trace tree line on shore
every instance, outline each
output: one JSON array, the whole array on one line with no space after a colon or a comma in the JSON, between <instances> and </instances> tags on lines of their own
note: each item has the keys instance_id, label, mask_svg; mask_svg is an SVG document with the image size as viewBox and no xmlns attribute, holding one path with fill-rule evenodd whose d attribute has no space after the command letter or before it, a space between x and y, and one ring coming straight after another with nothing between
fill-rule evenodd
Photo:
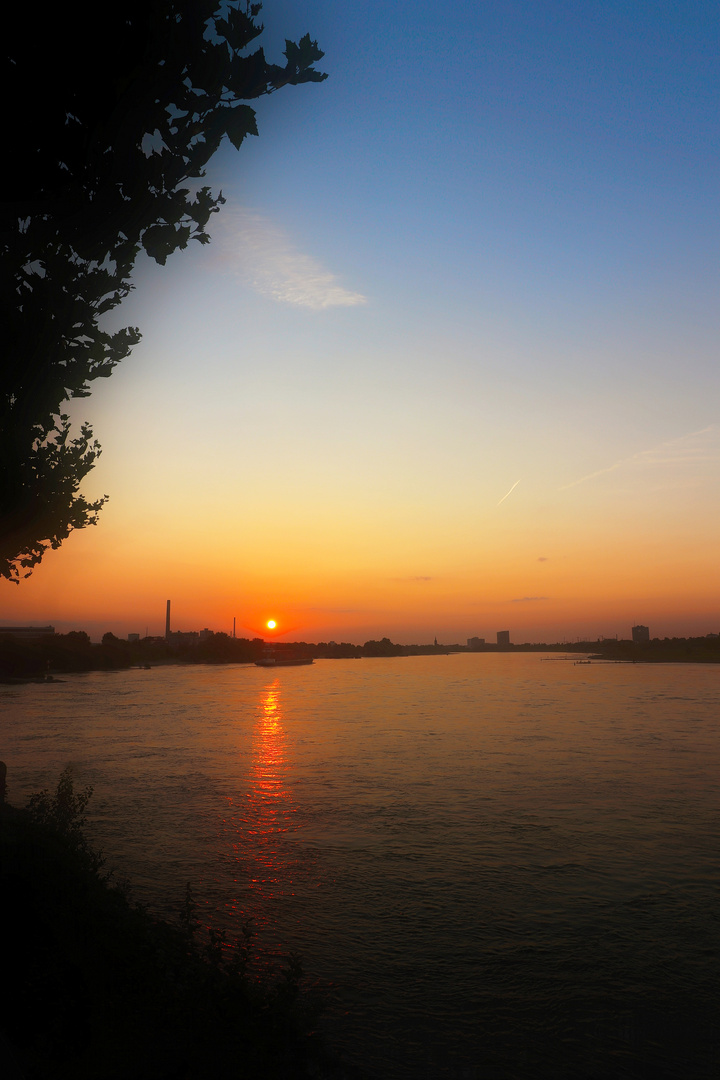
<instances>
[{"instance_id":1,"label":"tree line on shore","mask_svg":"<svg viewBox=\"0 0 720 1080\"><path fill-rule=\"evenodd\" d=\"M200 640L175 642L156 637L127 641L107 632L100 643L93 643L83 630L28 639L0 634L0 678L5 680L44 679L58 674L96 670L115 670L175 663L210 664L253 663L263 657L268 644L263 639L234 638L224 632L212 633ZM667 638L638 643L627 640L609 640L566 643L529 643L499 646L488 644L473 649L457 644L400 645L385 637L359 645L347 642L276 642L271 647L279 655L286 651L315 659L340 659L447 654L453 652L552 652L589 654L595 660L635 662L720 662L720 634L694 638Z\"/></svg>"},{"instance_id":2,"label":"tree line on shore","mask_svg":"<svg viewBox=\"0 0 720 1080\"><path fill-rule=\"evenodd\" d=\"M208 664L253 663L264 656L268 643L262 638L235 638L223 632L209 633L205 637L181 640L149 637L126 641L109 632L103 635L101 643L93 643L85 631L72 631L66 634L51 634L30 638L0 634L0 677L6 679L44 678L50 675L95 670L111 670L176 663ZM270 647L279 655L286 651L303 657L337 659L367 656L397 656L408 652L408 647L393 644L388 638L359 645L345 642L338 643L276 642ZM414 650L447 651L446 647L414 646Z\"/></svg>"}]
</instances>

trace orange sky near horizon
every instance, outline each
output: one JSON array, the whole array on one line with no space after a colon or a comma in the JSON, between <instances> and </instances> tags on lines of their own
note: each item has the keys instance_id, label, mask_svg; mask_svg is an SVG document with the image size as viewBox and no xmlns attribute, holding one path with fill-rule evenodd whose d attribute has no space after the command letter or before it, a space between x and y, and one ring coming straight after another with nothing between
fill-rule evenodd
<instances>
[{"instance_id":1,"label":"orange sky near horizon","mask_svg":"<svg viewBox=\"0 0 720 1080\"><path fill-rule=\"evenodd\" d=\"M445 498L443 513L433 515L430 506L346 504L344 514L307 486L305 513L296 501L291 513L280 496L272 507L264 496L253 506L244 498L243 509L216 506L214 524L188 517L182 499L155 509L150 519L139 516L137 493L123 487L122 476L100 477L114 493L97 526L74 534L21 585L0 584L3 623L51 622L58 630L87 629L96 640L108 629L120 635L164 632L165 600L172 599L172 628L232 631L234 617L238 635L295 640L365 640L386 635L405 644L437 639L453 644L475 634L493 641L497 629L510 629L512 641L556 641L573 637L628 636L636 621L649 625L654 636L701 634L720 631L720 584L712 506L704 530L679 513L662 522L667 489L629 514L623 500L613 524L609 502L618 504L618 492L550 491L523 492L521 483L501 505L471 507ZM278 620L274 634L265 626L269 618Z\"/></svg>"}]
</instances>

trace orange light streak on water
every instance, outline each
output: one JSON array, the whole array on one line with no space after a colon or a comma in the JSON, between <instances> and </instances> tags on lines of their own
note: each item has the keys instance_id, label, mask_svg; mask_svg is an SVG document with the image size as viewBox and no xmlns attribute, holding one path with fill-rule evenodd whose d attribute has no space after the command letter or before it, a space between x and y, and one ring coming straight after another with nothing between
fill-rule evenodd
<instances>
[{"instance_id":1,"label":"orange light streak on water","mask_svg":"<svg viewBox=\"0 0 720 1080\"><path fill-rule=\"evenodd\" d=\"M289 816L292 811L290 793L287 788L286 733L283 725L280 681L276 680L266 687L260 700L260 714L253 731L251 781L248 796L248 835L254 842L254 856L258 866L258 876L251 878L251 888L267 882L277 883L279 866L277 843L278 835L288 832Z\"/></svg>"}]
</instances>

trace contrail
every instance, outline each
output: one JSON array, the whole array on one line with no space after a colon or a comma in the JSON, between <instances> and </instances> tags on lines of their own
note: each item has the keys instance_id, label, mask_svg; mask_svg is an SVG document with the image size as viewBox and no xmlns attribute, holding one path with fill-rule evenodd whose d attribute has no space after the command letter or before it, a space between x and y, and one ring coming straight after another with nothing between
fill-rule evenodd
<instances>
[{"instance_id":1,"label":"contrail","mask_svg":"<svg viewBox=\"0 0 720 1080\"><path fill-rule=\"evenodd\" d=\"M559 491L567 490L599 476L613 472L627 465L651 466L662 465L689 465L717 459L717 434L719 429L717 425L709 425L708 427L660 444L648 450L639 452L602 469L598 470L560 487ZM702 443L697 443L698 437L709 436L710 447L704 449ZM715 448L712 446L715 439Z\"/></svg>"},{"instance_id":2,"label":"contrail","mask_svg":"<svg viewBox=\"0 0 720 1080\"><path fill-rule=\"evenodd\" d=\"M505 501L515 488L519 484L520 480L517 480L512 486L503 498L498 502L497 506L501 505L501 503Z\"/></svg>"}]
</instances>

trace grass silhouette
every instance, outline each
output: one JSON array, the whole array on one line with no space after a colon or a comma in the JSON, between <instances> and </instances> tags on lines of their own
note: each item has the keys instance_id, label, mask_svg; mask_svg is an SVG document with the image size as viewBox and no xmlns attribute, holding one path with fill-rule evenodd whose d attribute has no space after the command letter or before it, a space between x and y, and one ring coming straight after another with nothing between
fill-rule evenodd
<instances>
[{"instance_id":1,"label":"grass silhouette","mask_svg":"<svg viewBox=\"0 0 720 1080\"><path fill-rule=\"evenodd\" d=\"M130 900L127 885L117 884L104 870L104 858L90 846L84 831L84 813L93 789L75 792L71 772L64 771L53 794L46 791L34 795L24 811L3 804L0 810L0 894L3 906L1 933L3 982L8 1001L0 1022L6 1041L26 1080L111 1080L129 1076L162 1080L214 1080L218 1077L272 1078L343 1077L346 1073L313 1032L319 1003L301 989L302 965L295 956L272 982L252 974L249 926L232 942L219 930L203 934L189 885L175 925L158 920Z\"/></svg>"}]
</instances>

